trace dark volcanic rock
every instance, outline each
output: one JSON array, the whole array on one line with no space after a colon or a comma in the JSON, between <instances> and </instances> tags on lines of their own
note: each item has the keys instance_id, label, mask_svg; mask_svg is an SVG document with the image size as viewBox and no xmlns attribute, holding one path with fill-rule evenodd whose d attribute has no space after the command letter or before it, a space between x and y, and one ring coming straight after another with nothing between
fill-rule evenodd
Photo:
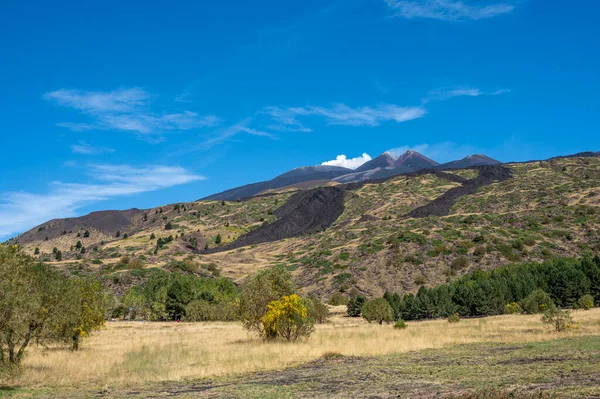
<instances>
[{"instance_id":1,"label":"dark volcanic rock","mask_svg":"<svg viewBox=\"0 0 600 399\"><path fill-rule=\"evenodd\" d=\"M512 178L512 173L509 168L502 166L480 166L475 168L479 170L479 177L464 182L462 186L451 189L425 206L416 208L405 215L406 217L419 218L424 218L430 216L444 216L448 215L451 208L459 197L476 193L479 188L493 183L503 181Z\"/></svg>"},{"instance_id":2,"label":"dark volcanic rock","mask_svg":"<svg viewBox=\"0 0 600 399\"><path fill-rule=\"evenodd\" d=\"M270 242L311 233L325 229L335 222L344 210L344 199L345 191L337 187L322 187L300 192L291 196L287 203L276 210L275 215L279 218L274 222L263 226L240 237L235 241L227 245L213 249L209 252L218 252L255 244Z\"/></svg>"}]
</instances>

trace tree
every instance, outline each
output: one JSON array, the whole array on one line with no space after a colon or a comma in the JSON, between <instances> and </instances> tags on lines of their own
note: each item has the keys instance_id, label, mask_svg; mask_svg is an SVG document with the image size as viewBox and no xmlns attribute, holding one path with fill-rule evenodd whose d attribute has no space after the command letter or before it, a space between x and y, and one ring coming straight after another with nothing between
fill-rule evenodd
<instances>
[{"instance_id":1,"label":"tree","mask_svg":"<svg viewBox=\"0 0 600 399\"><path fill-rule=\"evenodd\" d=\"M264 337L265 335L265 326L262 321L268 310L268 305L272 302L295 293L296 289L289 271L280 265L272 268L262 270L251 276L244 283L242 289L239 302L239 314L243 325L247 330L255 332Z\"/></svg>"},{"instance_id":2,"label":"tree","mask_svg":"<svg viewBox=\"0 0 600 399\"><path fill-rule=\"evenodd\" d=\"M302 338L307 338L314 330L313 320L309 317L307 308L303 300L296 293L288 296L284 296L279 300L272 301L268 305L266 314L260 319L263 326L265 339L274 339L280 337L290 341L295 341Z\"/></svg>"},{"instance_id":3,"label":"tree","mask_svg":"<svg viewBox=\"0 0 600 399\"><path fill-rule=\"evenodd\" d=\"M40 254L40 250L37 246L34 251L34 255L38 255Z\"/></svg>"},{"instance_id":4,"label":"tree","mask_svg":"<svg viewBox=\"0 0 600 399\"><path fill-rule=\"evenodd\" d=\"M381 325L385 322L388 323L393 321L394 316L392 308L386 299L382 298L378 298L371 300L367 301L362 307L361 311L362 317L370 323L375 322Z\"/></svg>"},{"instance_id":5,"label":"tree","mask_svg":"<svg viewBox=\"0 0 600 399\"><path fill-rule=\"evenodd\" d=\"M165 226L165 230L169 230L173 229L173 226L171 222L167 222Z\"/></svg>"},{"instance_id":6,"label":"tree","mask_svg":"<svg viewBox=\"0 0 600 399\"><path fill-rule=\"evenodd\" d=\"M89 336L95 330L102 328L105 324L105 315L108 309L108 298L101 283L97 280L90 278L78 278L71 281L74 293L71 301L75 303L77 317L72 319L64 326L65 330L65 336L71 339L71 347L73 351L79 349L81 339ZM72 334L68 337L68 333Z\"/></svg>"},{"instance_id":7,"label":"tree","mask_svg":"<svg viewBox=\"0 0 600 399\"><path fill-rule=\"evenodd\" d=\"M86 252L86 248L84 247L82 247L80 251L81 254L85 254Z\"/></svg>"},{"instance_id":8,"label":"tree","mask_svg":"<svg viewBox=\"0 0 600 399\"><path fill-rule=\"evenodd\" d=\"M61 260L62 262L62 253L61 251L57 251L55 255L55 260L60 262Z\"/></svg>"},{"instance_id":9,"label":"tree","mask_svg":"<svg viewBox=\"0 0 600 399\"><path fill-rule=\"evenodd\" d=\"M83 247L81 246L83 246L81 241L77 241L76 245L75 246L76 249L79 250Z\"/></svg>"},{"instance_id":10,"label":"tree","mask_svg":"<svg viewBox=\"0 0 600 399\"><path fill-rule=\"evenodd\" d=\"M64 336L57 327L62 325L76 317L76 313L69 299L73 297L71 287L67 279L53 268L38 262L25 254L17 246L9 247L0 244L0 365L17 366L21 363L26 349L33 342L44 344L63 341Z\"/></svg>"},{"instance_id":11,"label":"tree","mask_svg":"<svg viewBox=\"0 0 600 399\"><path fill-rule=\"evenodd\" d=\"M553 326L557 332L561 332L569 328L572 324L572 317L569 311L554 307L545 311L541 319L542 322Z\"/></svg>"},{"instance_id":12,"label":"tree","mask_svg":"<svg viewBox=\"0 0 600 399\"><path fill-rule=\"evenodd\" d=\"M156 238L155 233L152 233L150 237L151 240L154 240Z\"/></svg>"},{"instance_id":13,"label":"tree","mask_svg":"<svg viewBox=\"0 0 600 399\"><path fill-rule=\"evenodd\" d=\"M222 238L220 234L218 234L215 238L215 244L217 244L217 245L221 244L222 240Z\"/></svg>"},{"instance_id":14,"label":"tree","mask_svg":"<svg viewBox=\"0 0 600 399\"><path fill-rule=\"evenodd\" d=\"M367 299L362 295L355 293L353 293L350 297L348 301L347 310L347 315L350 317L361 317L361 310Z\"/></svg>"},{"instance_id":15,"label":"tree","mask_svg":"<svg viewBox=\"0 0 600 399\"><path fill-rule=\"evenodd\" d=\"M115 237L118 238L122 235L121 234L120 230L116 232Z\"/></svg>"},{"instance_id":16,"label":"tree","mask_svg":"<svg viewBox=\"0 0 600 399\"><path fill-rule=\"evenodd\" d=\"M87 229L84 233L83 237L85 238L89 238L90 237L90 233Z\"/></svg>"}]
</instances>

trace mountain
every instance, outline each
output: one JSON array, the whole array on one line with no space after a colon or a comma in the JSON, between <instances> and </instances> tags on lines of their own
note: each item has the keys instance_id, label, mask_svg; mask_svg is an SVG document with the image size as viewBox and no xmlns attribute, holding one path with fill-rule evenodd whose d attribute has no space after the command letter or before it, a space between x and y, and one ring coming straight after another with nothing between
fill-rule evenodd
<instances>
[{"instance_id":1,"label":"mountain","mask_svg":"<svg viewBox=\"0 0 600 399\"><path fill-rule=\"evenodd\" d=\"M417 152L412 150L408 150L397 158L394 163L394 166L401 166L409 168L413 170L429 169L439 165L437 162Z\"/></svg>"},{"instance_id":2,"label":"mountain","mask_svg":"<svg viewBox=\"0 0 600 399\"><path fill-rule=\"evenodd\" d=\"M281 188L299 183L317 180L330 180L336 177L352 172L352 170L347 168L335 166L321 165L315 166L307 166L296 168L280 175L271 180L267 181L250 184L228 190L203 198L203 200L217 200L232 201L253 196L266 190L271 190Z\"/></svg>"},{"instance_id":3,"label":"mountain","mask_svg":"<svg viewBox=\"0 0 600 399\"><path fill-rule=\"evenodd\" d=\"M438 165L434 168L441 170L448 169L460 169L467 168L475 166L488 165L498 165L502 163L483 154L474 154L466 157L460 160L453 161Z\"/></svg>"},{"instance_id":4,"label":"mountain","mask_svg":"<svg viewBox=\"0 0 600 399\"><path fill-rule=\"evenodd\" d=\"M394 166L395 160L388 152L384 152L384 153L373 159L365 163L353 171L356 172L363 172L369 170L380 168L384 168Z\"/></svg>"},{"instance_id":5,"label":"mountain","mask_svg":"<svg viewBox=\"0 0 600 399\"><path fill-rule=\"evenodd\" d=\"M370 180L374 180L386 178L419 170L426 169L430 169L439 165L438 163L423 155L415 151L409 150L396 158L388 152L386 152L374 159L366 163L351 173L334 178L333 180L342 183L349 183Z\"/></svg>"},{"instance_id":6,"label":"mountain","mask_svg":"<svg viewBox=\"0 0 600 399\"><path fill-rule=\"evenodd\" d=\"M472 166L467 169L454 169L449 173L431 168L365 184L338 184L333 186L275 192L241 201L203 201L166 205L154 209L98 212L78 218L52 220L7 242L21 245L24 251L71 274L100 276L117 292L123 292L158 269L206 275L213 273L240 282L259 269L279 264L290 270L304 295L314 293L325 300L338 293L345 295L353 289L370 296L381 295L384 291L415 292L423 285L431 287L477 269L487 270L512 262L541 261L555 257L600 256L600 156L584 153L577 157L571 156L531 162ZM337 180L354 173L367 177L400 172L399 165L358 172L320 167L300 168L279 176L280 180L304 178L321 173L342 173ZM125 256L143 263L143 270L136 270L122 261ZM491 162L486 158L474 156L457 162ZM63 255L58 261L54 248ZM86 250L77 249L79 240ZM420 158L412 154L409 160Z\"/></svg>"},{"instance_id":7,"label":"mountain","mask_svg":"<svg viewBox=\"0 0 600 399\"><path fill-rule=\"evenodd\" d=\"M358 172L351 173L340 176L333 179L335 181L341 183L349 183L362 181L369 180L374 180L386 178L402 174L409 173L414 171L414 169L405 166L400 165L396 166L379 167Z\"/></svg>"}]
</instances>

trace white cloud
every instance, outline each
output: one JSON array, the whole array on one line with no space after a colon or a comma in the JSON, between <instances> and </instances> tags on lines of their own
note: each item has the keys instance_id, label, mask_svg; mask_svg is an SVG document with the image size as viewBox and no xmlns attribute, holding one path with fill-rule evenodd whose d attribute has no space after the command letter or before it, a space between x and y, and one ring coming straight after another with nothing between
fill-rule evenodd
<instances>
[{"instance_id":1,"label":"white cloud","mask_svg":"<svg viewBox=\"0 0 600 399\"><path fill-rule=\"evenodd\" d=\"M363 152L362 156L353 158L347 158L347 156L343 154L337 156L335 160L327 161L322 163L321 165L339 166L351 169L355 169L359 167L365 163L371 160L373 158L368 154Z\"/></svg>"},{"instance_id":2,"label":"white cloud","mask_svg":"<svg viewBox=\"0 0 600 399\"><path fill-rule=\"evenodd\" d=\"M422 99L422 103L428 103L434 101L444 101L452 98L459 97L471 97L488 96L492 96L510 93L512 91L509 89L501 89L494 92L485 92L478 88L468 87L456 87L452 88L438 89L429 92L427 97Z\"/></svg>"},{"instance_id":3,"label":"white cloud","mask_svg":"<svg viewBox=\"0 0 600 399\"><path fill-rule=\"evenodd\" d=\"M89 117L92 121L83 123L63 122L58 125L74 131L96 130L110 130L127 131L144 136L151 135L158 135L170 130L186 130L205 127L214 127L220 123L220 119L213 115L201 116L194 112L187 110L176 112L169 112L157 113L151 109L151 100L155 97L140 88L132 88L128 89L120 89L108 92L98 92L63 89L45 94L43 98L60 106L75 109Z\"/></svg>"},{"instance_id":4,"label":"white cloud","mask_svg":"<svg viewBox=\"0 0 600 399\"><path fill-rule=\"evenodd\" d=\"M419 18L429 18L447 21L453 21L476 20L494 17L508 13L514 10L514 5L507 3L502 3L483 5L469 5L462 1L453 0L383 0L393 12L394 16L403 17L408 19Z\"/></svg>"},{"instance_id":5,"label":"white cloud","mask_svg":"<svg viewBox=\"0 0 600 399\"><path fill-rule=\"evenodd\" d=\"M367 126L371 127L378 126L383 122L388 121L394 121L398 123L420 118L426 114L426 110L422 107L405 107L389 104L382 104L375 107L363 107L353 108L343 104L335 104L330 108L310 106L304 107L291 107L287 108L271 107L266 108L265 112L281 125L289 130L298 131L310 131L310 129L304 127L298 120L299 117L305 116L316 116L323 117L329 125L362 126Z\"/></svg>"},{"instance_id":6,"label":"white cloud","mask_svg":"<svg viewBox=\"0 0 600 399\"><path fill-rule=\"evenodd\" d=\"M94 146L84 141L80 141L76 144L71 145L72 152L77 154L92 155L96 155L106 153L112 153L116 151L111 148L106 147Z\"/></svg>"},{"instance_id":7,"label":"white cloud","mask_svg":"<svg viewBox=\"0 0 600 399\"><path fill-rule=\"evenodd\" d=\"M119 197L159 190L204 179L204 177L193 173L183 168L166 166L152 166L137 168L126 165L89 165L87 171L90 177L94 181L90 183L74 183L52 182L48 194L37 194L25 192L9 192L0 196L0 237L5 237L28 229L52 219L77 216L77 211L86 205Z\"/></svg>"}]
</instances>

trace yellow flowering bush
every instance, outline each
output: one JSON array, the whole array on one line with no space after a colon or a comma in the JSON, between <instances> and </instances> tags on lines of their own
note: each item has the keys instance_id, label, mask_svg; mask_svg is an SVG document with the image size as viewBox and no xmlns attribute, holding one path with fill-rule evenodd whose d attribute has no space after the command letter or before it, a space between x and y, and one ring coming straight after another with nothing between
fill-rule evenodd
<instances>
[{"instance_id":1,"label":"yellow flowering bush","mask_svg":"<svg viewBox=\"0 0 600 399\"><path fill-rule=\"evenodd\" d=\"M280 299L269 303L267 312L261 319L264 329L264 336L268 339L283 338L289 341L295 341L302 338L307 338L314 330L313 320L308 316L308 310L303 301L298 295L293 294L288 296L284 296Z\"/></svg>"}]
</instances>

